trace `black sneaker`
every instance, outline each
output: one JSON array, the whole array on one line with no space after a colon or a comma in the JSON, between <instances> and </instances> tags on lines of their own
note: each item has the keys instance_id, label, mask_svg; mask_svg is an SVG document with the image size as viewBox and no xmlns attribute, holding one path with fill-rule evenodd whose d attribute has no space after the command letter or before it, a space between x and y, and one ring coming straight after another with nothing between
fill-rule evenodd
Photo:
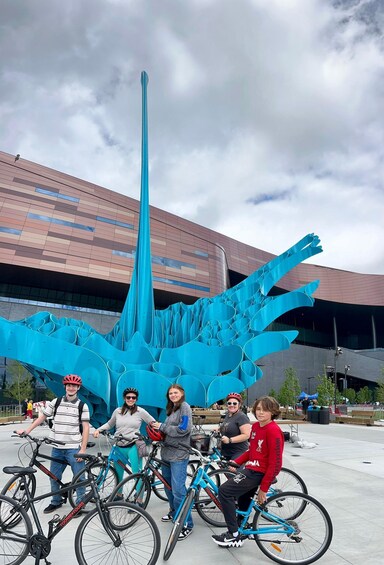
<instances>
[{"instance_id":1,"label":"black sneaker","mask_svg":"<svg viewBox=\"0 0 384 565\"><path fill-rule=\"evenodd\" d=\"M178 541L181 541L185 539L190 535L192 534L192 528L184 527L183 528L178 537Z\"/></svg>"},{"instance_id":2,"label":"black sneaker","mask_svg":"<svg viewBox=\"0 0 384 565\"><path fill-rule=\"evenodd\" d=\"M169 513L165 515L161 518L162 523L163 522L169 522L173 521L173 517L172 517L171 513Z\"/></svg>"},{"instance_id":3,"label":"black sneaker","mask_svg":"<svg viewBox=\"0 0 384 565\"><path fill-rule=\"evenodd\" d=\"M243 544L243 539L244 539L239 533L236 537L231 533L227 531L227 532L223 533L219 535L212 535L212 538L215 543L222 547L241 547Z\"/></svg>"},{"instance_id":4,"label":"black sneaker","mask_svg":"<svg viewBox=\"0 0 384 565\"><path fill-rule=\"evenodd\" d=\"M49 504L43 511L44 514L46 514L54 512L58 509L64 504L62 503L58 505Z\"/></svg>"}]
</instances>

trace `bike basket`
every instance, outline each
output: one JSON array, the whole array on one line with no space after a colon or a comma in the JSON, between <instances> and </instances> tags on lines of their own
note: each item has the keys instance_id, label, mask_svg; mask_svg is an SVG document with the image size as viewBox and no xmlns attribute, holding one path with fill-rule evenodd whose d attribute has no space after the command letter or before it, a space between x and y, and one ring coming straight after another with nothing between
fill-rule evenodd
<instances>
[{"instance_id":1,"label":"bike basket","mask_svg":"<svg viewBox=\"0 0 384 565\"><path fill-rule=\"evenodd\" d=\"M195 448L203 453L209 453L210 449L210 436L205 434L195 434L191 436L191 447Z\"/></svg>"}]
</instances>

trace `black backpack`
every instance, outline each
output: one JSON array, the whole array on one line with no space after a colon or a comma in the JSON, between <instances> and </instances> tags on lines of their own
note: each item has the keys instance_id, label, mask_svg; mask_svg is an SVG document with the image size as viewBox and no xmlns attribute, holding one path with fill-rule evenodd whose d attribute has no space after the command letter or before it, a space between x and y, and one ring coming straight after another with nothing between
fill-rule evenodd
<instances>
[{"instance_id":1,"label":"black backpack","mask_svg":"<svg viewBox=\"0 0 384 565\"><path fill-rule=\"evenodd\" d=\"M48 419L48 425L50 429L52 428L54 423L54 419L56 415L58 407L59 407L61 402L65 397L58 397L54 407L54 409L52 417ZM81 435L83 432L82 415L84 404L84 402L80 400L78 407L79 413L79 429Z\"/></svg>"}]
</instances>

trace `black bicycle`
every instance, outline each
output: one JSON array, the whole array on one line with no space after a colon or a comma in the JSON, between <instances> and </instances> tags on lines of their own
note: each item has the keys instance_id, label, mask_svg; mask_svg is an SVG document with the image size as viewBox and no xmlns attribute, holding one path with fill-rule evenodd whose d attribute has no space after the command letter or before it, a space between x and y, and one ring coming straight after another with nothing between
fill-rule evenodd
<instances>
[{"instance_id":1,"label":"black bicycle","mask_svg":"<svg viewBox=\"0 0 384 565\"><path fill-rule=\"evenodd\" d=\"M30 555L35 558L35 565L43 558L48 565L47 557L51 550L51 543L56 536L73 518L79 514L91 499L95 500L96 506L94 510L86 514L77 528L74 543L77 560L80 565L93 565L111 562L117 565L152 565L156 563L160 552L160 535L156 524L151 516L139 506L120 501L106 501L101 498L96 481L91 469L86 467L85 473L87 477L77 485L81 487L92 487L89 493L65 516L54 515L48 523L48 534L44 534L34 503L51 496L53 491L37 496L31 496L28 486L28 481L36 472L36 468L12 466L3 469L4 473L14 475L24 488L26 507L30 510L35 528L23 504L12 498L0 495L0 558L3 565L19 565ZM80 454L77 456L90 463L96 463L99 457L87 454ZM57 491L62 495L72 487L66 486Z\"/></svg>"}]
</instances>

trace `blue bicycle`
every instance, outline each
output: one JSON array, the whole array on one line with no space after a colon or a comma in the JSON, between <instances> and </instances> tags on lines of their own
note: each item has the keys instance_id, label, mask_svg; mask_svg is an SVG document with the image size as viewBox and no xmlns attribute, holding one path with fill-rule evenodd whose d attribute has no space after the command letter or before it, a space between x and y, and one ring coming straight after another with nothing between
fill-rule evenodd
<instances>
[{"instance_id":1,"label":"blue bicycle","mask_svg":"<svg viewBox=\"0 0 384 565\"><path fill-rule=\"evenodd\" d=\"M264 554L274 561L283 565L289 564L306 565L319 559L328 549L332 539L333 531L332 522L326 509L315 499L307 494L295 492L284 492L269 497L265 504L260 505L253 498L247 511L237 511L238 515L242 517L239 532L243 539L253 539ZM197 450L190 449L201 461L201 466L196 469L193 479L182 502L179 507L173 520L174 524L167 543L164 554L164 560L168 560L172 553L179 538L179 534L187 522L194 505L201 516L200 512L204 507L204 501L200 498L200 494L203 490L211 502L221 511L221 507L218 498L218 485L212 478L212 474L207 474L204 466L209 464L209 458L201 455Z\"/></svg>"}]
</instances>

